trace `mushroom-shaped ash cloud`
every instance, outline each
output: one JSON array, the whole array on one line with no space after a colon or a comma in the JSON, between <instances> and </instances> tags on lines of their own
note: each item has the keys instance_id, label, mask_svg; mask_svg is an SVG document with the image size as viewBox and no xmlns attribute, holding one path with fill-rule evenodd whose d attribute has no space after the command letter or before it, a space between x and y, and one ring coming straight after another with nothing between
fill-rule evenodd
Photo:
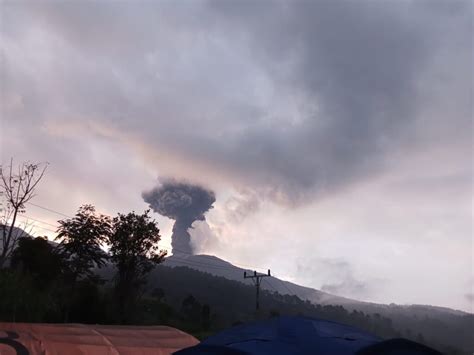
<instances>
[{"instance_id":1,"label":"mushroom-shaped ash cloud","mask_svg":"<svg viewBox=\"0 0 474 355\"><path fill-rule=\"evenodd\" d=\"M199 220L205 220L204 214L210 209L215 201L215 193L200 186L172 180L166 180L161 185L156 187L149 191L142 194L144 201L148 203L153 211L175 220L172 237L172 250L173 254L192 254L192 248L190 244L190 235L188 231L194 221Z\"/></svg>"}]
</instances>

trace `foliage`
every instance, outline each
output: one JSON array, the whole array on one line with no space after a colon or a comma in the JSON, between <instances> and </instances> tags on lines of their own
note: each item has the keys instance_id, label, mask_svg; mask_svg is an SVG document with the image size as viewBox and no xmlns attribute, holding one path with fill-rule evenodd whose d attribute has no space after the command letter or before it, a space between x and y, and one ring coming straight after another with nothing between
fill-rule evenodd
<instances>
[{"instance_id":1,"label":"foliage","mask_svg":"<svg viewBox=\"0 0 474 355\"><path fill-rule=\"evenodd\" d=\"M79 281L76 285L69 311L68 317L75 322L81 323L92 324L102 323L106 322L107 303L107 299L104 293L101 289L101 282L99 282L97 278L87 278Z\"/></svg>"},{"instance_id":2,"label":"foliage","mask_svg":"<svg viewBox=\"0 0 474 355\"><path fill-rule=\"evenodd\" d=\"M111 260L118 270L115 277L115 286L118 300L119 313L122 315L124 323L130 321L137 301L140 298L143 287L146 282L146 276L153 268L157 264L163 261L166 252L160 251L157 244L161 238L156 222L149 215L149 209L140 215L133 212L126 214L119 214L113 220L113 230L109 239Z\"/></svg>"},{"instance_id":3,"label":"foliage","mask_svg":"<svg viewBox=\"0 0 474 355\"><path fill-rule=\"evenodd\" d=\"M19 239L17 247L12 254L11 267L21 273L30 275L36 284L40 287L47 287L55 280L59 278L64 262L59 254L55 252L51 244L44 238L23 237Z\"/></svg>"},{"instance_id":4,"label":"foliage","mask_svg":"<svg viewBox=\"0 0 474 355\"><path fill-rule=\"evenodd\" d=\"M54 294L55 287L51 285L49 288L40 287L39 283L29 274L7 269L0 269L0 288L1 292L0 313L0 320L13 322L17 321L26 322L44 322L48 321L52 322L59 321L59 314L60 310L58 300Z\"/></svg>"},{"instance_id":5,"label":"foliage","mask_svg":"<svg viewBox=\"0 0 474 355\"><path fill-rule=\"evenodd\" d=\"M172 324L180 328L191 332L196 335L200 335L204 331L203 327L199 328L199 324L193 323L182 312L182 304L191 291L194 299L201 304L207 304L211 306L210 322L210 330L215 331L253 320L257 318L279 315L301 315L335 321L357 327L385 338L402 337L416 341L420 340L419 334L423 337L423 344L436 348L445 354L472 354L474 347L472 340L472 331L474 324L474 315L452 315L438 316L437 320L430 318L417 319L413 316L405 316L401 319L399 310L390 316L367 310L363 312L358 310L350 311L341 306L312 304L308 301L304 301L293 295L283 294L261 290L261 314L255 314L255 306L253 302L255 295L255 288L249 285L204 273L187 267L167 267L163 264L153 270L150 276L150 284L159 284L166 294L166 301L175 309L180 311L182 321L174 320ZM406 329L411 329L411 334L406 333Z\"/></svg>"},{"instance_id":6,"label":"foliage","mask_svg":"<svg viewBox=\"0 0 474 355\"><path fill-rule=\"evenodd\" d=\"M199 323L201 316L201 312L202 307L200 303L195 299L193 295L189 294L183 301L181 307L181 313L186 321L193 323Z\"/></svg>"},{"instance_id":7,"label":"foliage","mask_svg":"<svg viewBox=\"0 0 474 355\"><path fill-rule=\"evenodd\" d=\"M57 221L60 225L56 239L61 241L58 248L63 252L68 260L69 270L73 281L79 278L90 277L94 275L92 268L95 266L100 267L104 266L107 259L107 255L101 248L108 240L111 230L111 222L110 217L101 214L97 214L93 205L82 205L73 218Z\"/></svg>"}]
</instances>

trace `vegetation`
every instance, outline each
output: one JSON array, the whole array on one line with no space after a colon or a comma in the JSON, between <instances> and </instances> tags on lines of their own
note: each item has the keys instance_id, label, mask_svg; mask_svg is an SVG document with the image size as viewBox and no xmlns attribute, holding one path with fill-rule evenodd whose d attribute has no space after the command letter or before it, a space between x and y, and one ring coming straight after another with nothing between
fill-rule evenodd
<instances>
[{"instance_id":1,"label":"vegetation","mask_svg":"<svg viewBox=\"0 0 474 355\"><path fill-rule=\"evenodd\" d=\"M114 218L97 213L93 205L82 205L73 218L61 220L56 239L60 244L51 243L45 238L20 237L9 261L9 268L0 269L0 289L3 301L0 307L0 320L46 321L65 322L69 321L123 323L140 322L135 317L137 308L144 294L148 274L155 265L162 262L166 253L158 250L157 245L161 237L155 221L150 218L148 210L141 215L135 213L121 214ZM106 265L113 265L114 269L113 283L106 286L96 271ZM109 253L104 252L104 248L109 248ZM13 227L4 225L5 229Z\"/></svg>"},{"instance_id":2,"label":"vegetation","mask_svg":"<svg viewBox=\"0 0 474 355\"><path fill-rule=\"evenodd\" d=\"M331 320L351 325L386 338L401 337L420 342L437 349L446 354L471 354L474 347L472 336L472 331L474 324L474 316L467 314L460 315L446 314L435 318L428 315L421 317L394 309L390 315L379 313L377 309L361 311L357 310L349 311L342 306L326 305L316 305L292 295L283 295L275 292L261 291L261 314L255 314L255 288L249 285L204 273L187 267L165 267L166 263L156 268L150 275L150 284L155 285L159 284L164 291L164 302L176 310L181 310L182 302L192 291L192 296L202 305L208 304L211 309L211 330L226 329L234 324L250 321L256 318L284 315L300 315ZM193 333L194 329L188 323L174 323L184 329ZM186 318L180 311L181 320ZM201 327L200 331L205 332Z\"/></svg>"},{"instance_id":3,"label":"vegetation","mask_svg":"<svg viewBox=\"0 0 474 355\"><path fill-rule=\"evenodd\" d=\"M402 337L417 341L438 349L447 354L471 354L473 350L471 335L474 319L472 315L447 314L444 318L419 317L410 315L390 307L391 313L355 310L350 312L341 306L328 306L316 305L293 296L262 290L261 295L261 310L256 314L254 307L255 288L251 286L197 271L187 267L169 267L160 264L165 260L165 253L156 247L160 237L159 230L147 211L140 215L135 213L119 214L114 218L98 214L92 205L81 206L73 218L60 221L58 236L59 244L52 243L43 238L21 237L12 253L8 268L0 269L0 288L2 300L0 304L0 321L101 323L116 324L166 324L185 330L200 338L239 323L281 315L300 315L331 320L355 326L385 338Z\"/></svg>"},{"instance_id":4,"label":"vegetation","mask_svg":"<svg viewBox=\"0 0 474 355\"><path fill-rule=\"evenodd\" d=\"M109 237L111 260L116 267L115 284L115 291L118 301L118 314L121 315L121 320L126 323L133 319L133 315L143 287L146 283L146 277L156 264L162 263L166 252L158 250L157 244L160 239L159 230L154 222L149 216L149 209L144 214L138 215L133 212L126 214L128 215L120 214L113 219L113 230Z\"/></svg>"},{"instance_id":5,"label":"vegetation","mask_svg":"<svg viewBox=\"0 0 474 355\"><path fill-rule=\"evenodd\" d=\"M23 227L22 233L14 233L18 220L19 215L25 212L25 204L29 202L35 195L35 191L37 186L43 177L47 168L47 164L39 164L26 162L21 164L14 168L13 159L11 159L9 166L5 167L0 164L0 195L2 199L0 207L0 234L1 238L0 261L0 270L11 255L19 238L25 235Z\"/></svg>"},{"instance_id":6,"label":"vegetation","mask_svg":"<svg viewBox=\"0 0 474 355\"><path fill-rule=\"evenodd\" d=\"M74 218L59 221L60 226L58 230L58 234L55 240L59 240L58 251L67 262L68 266L68 271L73 282L82 278L94 276L93 267L99 268L105 265L107 259L107 255L101 247L106 244L111 233L111 219L107 216L97 214L93 205L83 205L78 210Z\"/></svg>"}]
</instances>

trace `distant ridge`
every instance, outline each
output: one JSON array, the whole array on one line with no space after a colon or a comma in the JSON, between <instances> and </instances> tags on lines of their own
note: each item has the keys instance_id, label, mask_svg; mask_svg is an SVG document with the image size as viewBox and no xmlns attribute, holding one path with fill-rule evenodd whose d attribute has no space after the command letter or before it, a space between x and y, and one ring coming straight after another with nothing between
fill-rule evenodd
<instances>
[{"instance_id":1,"label":"distant ridge","mask_svg":"<svg viewBox=\"0 0 474 355\"><path fill-rule=\"evenodd\" d=\"M434 313L441 313L455 315L466 315L470 313L445 307L426 305L397 305L393 303L389 305L356 300L335 295L312 288L303 286L273 277L267 279L263 282L261 287L271 292L275 291L281 294L294 295L303 300L307 300L315 304L328 305L340 305L349 310L356 310L373 313L377 313L389 315L395 312L406 312L410 314L415 313L420 316L432 315ZM203 272L228 279L251 285L253 281L243 278L244 271L253 272L254 270L238 267L224 260L212 255L199 255L177 254L167 258L163 264L164 266L173 267L181 266L188 267Z\"/></svg>"}]
</instances>

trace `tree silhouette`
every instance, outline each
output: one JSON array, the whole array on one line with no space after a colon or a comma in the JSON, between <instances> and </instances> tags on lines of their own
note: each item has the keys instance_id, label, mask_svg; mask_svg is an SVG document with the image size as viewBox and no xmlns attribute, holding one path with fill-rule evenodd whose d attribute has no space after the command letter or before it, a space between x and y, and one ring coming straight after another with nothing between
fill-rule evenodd
<instances>
[{"instance_id":1,"label":"tree silhouette","mask_svg":"<svg viewBox=\"0 0 474 355\"><path fill-rule=\"evenodd\" d=\"M25 204L31 200L35 195L35 191L38 184L42 179L47 168L47 163L42 164L25 162L18 165L17 169L14 169L13 162L11 158L9 166L5 167L0 165L0 195L2 198L0 209L0 235L1 239L0 262L0 268L2 268L7 260L11 255L18 239L26 235L26 233L18 233L16 226L18 216L26 211Z\"/></svg>"},{"instance_id":2,"label":"tree silhouette","mask_svg":"<svg viewBox=\"0 0 474 355\"><path fill-rule=\"evenodd\" d=\"M81 278L94 276L92 268L104 266L107 259L107 254L101 249L106 243L111 232L111 218L102 214L97 214L93 205L84 205L79 207L78 211L73 218L57 221L61 225L58 229L58 234L55 240L61 240L58 248L67 258L69 271L73 282Z\"/></svg>"},{"instance_id":3,"label":"tree silhouette","mask_svg":"<svg viewBox=\"0 0 474 355\"><path fill-rule=\"evenodd\" d=\"M61 273L62 261L59 254L55 253L54 249L47 239L40 237L36 238L26 237L18 239L18 245L12 254L11 267L21 273L30 275L37 285L43 288L48 287L50 283L57 279Z\"/></svg>"},{"instance_id":4,"label":"tree silhouette","mask_svg":"<svg viewBox=\"0 0 474 355\"><path fill-rule=\"evenodd\" d=\"M186 321L194 325L198 325L201 319L202 307L200 303L196 299L193 295L189 294L183 301L181 307L181 313Z\"/></svg>"},{"instance_id":5,"label":"tree silhouette","mask_svg":"<svg viewBox=\"0 0 474 355\"><path fill-rule=\"evenodd\" d=\"M47 314L51 315L58 314L59 306L58 299L55 297L57 288L61 282L61 276L63 263L60 257L55 251L52 245L44 238L21 237L18 241L17 246L12 254L10 265L10 270L5 268L1 270L0 276L6 284L0 283L1 302L8 320L15 321L19 320L24 321L42 321Z\"/></svg>"},{"instance_id":6,"label":"tree silhouette","mask_svg":"<svg viewBox=\"0 0 474 355\"><path fill-rule=\"evenodd\" d=\"M58 229L58 234L55 240L61 240L57 249L66 262L63 267L64 281L63 287L59 290L61 294L60 298L64 314L64 321L68 321L70 316L70 310L74 311L73 307L78 295L78 283L84 284L85 280L89 283L96 284L101 280L94 272L94 267L100 268L105 265L108 256L102 248L106 243L111 231L111 220L108 216L96 213L94 205L84 205L79 207L78 211L73 218L57 221L60 225Z\"/></svg>"},{"instance_id":7,"label":"tree silhouette","mask_svg":"<svg viewBox=\"0 0 474 355\"><path fill-rule=\"evenodd\" d=\"M201 325L204 330L209 330L211 323L211 312L210 307L208 304L204 304L202 307L201 314Z\"/></svg>"},{"instance_id":8,"label":"tree silhouette","mask_svg":"<svg viewBox=\"0 0 474 355\"><path fill-rule=\"evenodd\" d=\"M126 214L119 214L113 220L113 231L109 239L111 259L117 268L117 272L115 278L115 287L118 300L119 312L122 318L122 322L129 322L135 306L143 291L143 287L146 282L146 277L155 265L161 263L164 259L166 252L159 249L157 244L161 238L156 222L149 215L149 209L140 215L133 212Z\"/></svg>"}]
</instances>

